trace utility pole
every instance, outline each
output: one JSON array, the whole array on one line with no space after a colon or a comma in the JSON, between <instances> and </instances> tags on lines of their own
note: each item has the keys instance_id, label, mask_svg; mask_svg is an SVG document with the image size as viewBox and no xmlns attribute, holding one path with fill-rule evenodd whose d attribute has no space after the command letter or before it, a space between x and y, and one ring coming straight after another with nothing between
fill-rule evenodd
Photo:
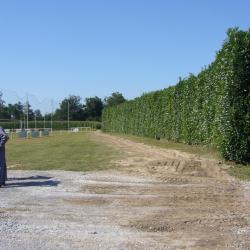
<instances>
[{"instance_id":1,"label":"utility pole","mask_svg":"<svg viewBox=\"0 0 250 250\"><path fill-rule=\"evenodd\" d=\"M27 93L27 97L26 108L27 110L26 111L27 115L26 113L27 117L27 132L29 128L29 104L28 99L28 95Z\"/></svg>"},{"instance_id":2,"label":"utility pole","mask_svg":"<svg viewBox=\"0 0 250 250\"><path fill-rule=\"evenodd\" d=\"M70 118L69 113L69 100L68 103L68 132L69 130L69 122Z\"/></svg>"},{"instance_id":3,"label":"utility pole","mask_svg":"<svg viewBox=\"0 0 250 250\"><path fill-rule=\"evenodd\" d=\"M52 135L53 125L53 100L51 100L51 133Z\"/></svg>"}]
</instances>

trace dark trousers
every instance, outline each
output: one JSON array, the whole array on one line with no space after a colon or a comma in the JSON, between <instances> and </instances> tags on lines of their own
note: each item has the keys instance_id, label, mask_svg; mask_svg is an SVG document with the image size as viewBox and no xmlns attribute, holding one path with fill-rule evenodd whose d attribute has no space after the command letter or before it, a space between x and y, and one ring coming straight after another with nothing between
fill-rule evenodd
<instances>
[{"instance_id":1,"label":"dark trousers","mask_svg":"<svg viewBox=\"0 0 250 250\"><path fill-rule=\"evenodd\" d=\"M5 182L7 179L7 169L6 165L5 152L5 147L3 146L4 147L0 147L0 185L6 184L5 183Z\"/></svg>"}]
</instances>

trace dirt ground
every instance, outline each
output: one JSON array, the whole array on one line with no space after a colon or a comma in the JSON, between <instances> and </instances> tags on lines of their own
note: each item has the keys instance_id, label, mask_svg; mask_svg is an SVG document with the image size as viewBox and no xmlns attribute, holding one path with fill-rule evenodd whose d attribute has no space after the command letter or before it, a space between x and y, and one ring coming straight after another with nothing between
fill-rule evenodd
<instances>
[{"instance_id":1,"label":"dirt ground","mask_svg":"<svg viewBox=\"0 0 250 250\"><path fill-rule=\"evenodd\" d=\"M39 249L250 249L250 183L236 181L225 172L226 166L216 161L173 150L160 149L102 133L95 133L93 137L117 148L125 153L124 159L114 162L117 167L112 170L97 172L33 171L9 171L9 181L7 187L0 189L0 249L8 250Z\"/></svg>"}]
</instances>

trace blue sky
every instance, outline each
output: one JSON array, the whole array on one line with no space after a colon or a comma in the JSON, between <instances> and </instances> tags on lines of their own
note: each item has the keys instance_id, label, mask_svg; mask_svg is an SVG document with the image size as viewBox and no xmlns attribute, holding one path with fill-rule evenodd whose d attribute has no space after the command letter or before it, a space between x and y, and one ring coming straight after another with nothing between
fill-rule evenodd
<instances>
[{"instance_id":1,"label":"blue sky","mask_svg":"<svg viewBox=\"0 0 250 250\"><path fill-rule=\"evenodd\" d=\"M79 95L84 98L97 95L102 98L109 95L114 91L122 92L126 98L130 99L149 91L161 89L174 84L178 81L179 76L186 77L190 72L195 74L214 60L215 52L220 49L223 42L228 28L237 26L244 30L250 28L250 1L245 0L206 0L177 0L173 1L163 0L63 0L10 0L6 1L0 0L0 89L16 92L20 96L30 93L40 99L51 98L59 100L71 94Z\"/></svg>"}]
</instances>

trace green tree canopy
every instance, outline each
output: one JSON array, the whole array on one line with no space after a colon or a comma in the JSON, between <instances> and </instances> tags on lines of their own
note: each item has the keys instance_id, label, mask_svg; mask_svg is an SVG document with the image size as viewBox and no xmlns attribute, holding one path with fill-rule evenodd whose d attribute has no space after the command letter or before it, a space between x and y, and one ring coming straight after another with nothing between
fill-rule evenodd
<instances>
[{"instance_id":1,"label":"green tree canopy","mask_svg":"<svg viewBox=\"0 0 250 250\"><path fill-rule=\"evenodd\" d=\"M1 109L4 105L5 101L2 99L3 95L1 91L0 92L0 107Z\"/></svg>"},{"instance_id":2,"label":"green tree canopy","mask_svg":"<svg viewBox=\"0 0 250 250\"><path fill-rule=\"evenodd\" d=\"M40 110L38 109L34 111L34 114L37 120L42 120L43 118L43 117Z\"/></svg>"},{"instance_id":3,"label":"green tree canopy","mask_svg":"<svg viewBox=\"0 0 250 250\"><path fill-rule=\"evenodd\" d=\"M19 120L23 118L24 112L24 107L22 103L20 102L19 102L15 104L8 104L8 113L10 117L10 118Z\"/></svg>"},{"instance_id":4,"label":"green tree canopy","mask_svg":"<svg viewBox=\"0 0 250 250\"><path fill-rule=\"evenodd\" d=\"M103 102L102 101L99 97L95 96L95 97L86 98L85 101L85 109L86 115L89 121L90 120L94 120L98 121L101 120L102 111L104 106Z\"/></svg>"},{"instance_id":5,"label":"green tree canopy","mask_svg":"<svg viewBox=\"0 0 250 250\"><path fill-rule=\"evenodd\" d=\"M84 106L83 105L81 102L81 100L80 96L70 95L69 97L64 99L61 103L59 108L57 109L55 113L54 118L60 120L67 120L68 118L68 108L69 110L69 116L70 120L84 120L85 116L85 113L83 109Z\"/></svg>"},{"instance_id":6,"label":"green tree canopy","mask_svg":"<svg viewBox=\"0 0 250 250\"><path fill-rule=\"evenodd\" d=\"M104 99L104 103L105 107L109 107L118 105L122 103L126 102L126 100L122 94L123 93L116 92L114 92L110 95L112 96L107 97Z\"/></svg>"}]
</instances>

